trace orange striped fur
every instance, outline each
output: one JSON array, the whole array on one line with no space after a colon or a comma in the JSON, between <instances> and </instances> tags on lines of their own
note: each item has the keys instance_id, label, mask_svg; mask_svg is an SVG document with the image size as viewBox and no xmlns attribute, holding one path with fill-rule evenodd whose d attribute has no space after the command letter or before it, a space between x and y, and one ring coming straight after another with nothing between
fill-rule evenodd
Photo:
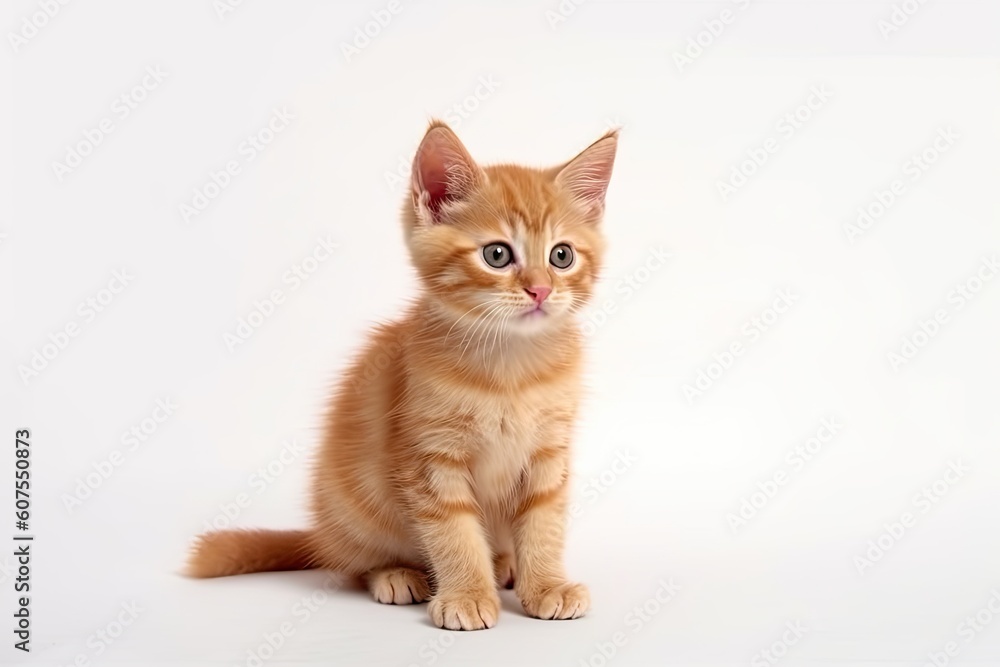
<instances>
[{"instance_id":1,"label":"orange striped fur","mask_svg":"<svg viewBox=\"0 0 1000 667\"><path fill-rule=\"evenodd\" d=\"M402 604L430 600L429 615L438 627L467 630L493 627L500 609L496 586L513 586L528 615L549 619L577 618L590 607L587 589L566 579L562 559L570 447L580 388L581 340L575 316L591 296L604 248L600 224L618 136L610 132L563 166L543 170L507 165L479 167L447 125L433 121L415 158L412 191L403 210L404 233L422 288L420 297L397 322L378 327L333 396L313 477L311 529L307 532L229 531L201 536L188 566L191 576L212 577L255 571L317 567L363 576L379 602ZM496 269L485 261L483 247L498 241L508 244L515 262ZM569 244L576 258L570 267L559 268L549 261L556 244ZM529 291L551 289L539 314Z\"/></svg>"}]
</instances>

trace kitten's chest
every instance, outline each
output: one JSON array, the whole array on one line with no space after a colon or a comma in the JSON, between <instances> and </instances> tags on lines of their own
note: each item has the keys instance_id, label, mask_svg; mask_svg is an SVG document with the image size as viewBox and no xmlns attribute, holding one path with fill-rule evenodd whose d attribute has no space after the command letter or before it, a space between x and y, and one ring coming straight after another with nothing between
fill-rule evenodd
<instances>
[{"instance_id":1,"label":"kitten's chest","mask_svg":"<svg viewBox=\"0 0 1000 667\"><path fill-rule=\"evenodd\" d=\"M545 407L523 400L497 400L483 406L476 416L476 433L471 470L476 494L482 504L495 504L507 500L515 490L521 476L533 453L542 443L546 413Z\"/></svg>"}]
</instances>

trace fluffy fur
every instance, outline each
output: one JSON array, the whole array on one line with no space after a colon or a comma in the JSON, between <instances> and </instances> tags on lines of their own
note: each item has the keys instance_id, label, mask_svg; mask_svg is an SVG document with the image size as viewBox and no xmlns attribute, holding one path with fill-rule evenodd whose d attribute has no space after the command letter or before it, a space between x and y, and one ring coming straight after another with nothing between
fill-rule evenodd
<instances>
[{"instance_id":1,"label":"fluffy fur","mask_svg":"<svg viewBox=\"0 0 1000 667\"><path fill-rule=\"evenodd\" d=\"M376 328L331 401L312 484L312 528L307 531L227 531L200 536L188 567L192 577L213 577L260 571L318 567L363 577L378 602L404 604L429 600L429 615L438 627L469 630L493 627L500 609L496 586L513 586L528 615L548 620L581 617L590 606L587 588L567 580L562 563L571 436L577 411L581 366L581 339L574 316L590 297L599 271L604 245L601 230L605 195L617 145L617 133L610 132L563 166L542 170L509 165L479 167L447 125L434 121L428 130L414 160L411 192L403 209L404 235L422 287L419 298L398 322ZM484 246L501 241L513 249L514 263L494 269L484 259ZM569 244L576 259L563 270L549 261L555 245Z\"/></svg>"}]
</instances>

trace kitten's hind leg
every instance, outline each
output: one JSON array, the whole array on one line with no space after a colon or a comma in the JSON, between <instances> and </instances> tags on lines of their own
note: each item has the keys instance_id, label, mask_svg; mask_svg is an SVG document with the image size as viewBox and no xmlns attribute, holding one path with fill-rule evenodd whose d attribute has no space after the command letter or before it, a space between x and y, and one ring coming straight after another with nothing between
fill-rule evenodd
<instances>
[{"instance_id":1,"label":"kitten's hind leg","mask_svg":"<svg viewBox=\"0 0 1000 667\"><path fill-rule=\"evenodd\" d=\"M493 557L494 577L498 588L514 589L516 570L514 554L514 543L509 519L499 512L499 508L491 508L487 509L489 536Z\"/></svg>"},{"instance_id":2,"label":"kitten's hind leg","mask_svg":"<svg viewBox=\"0 0 1000 667\"><path fill-rule=\"evenodd\" d=\"M401 605L419 603L429 600L431 593L431 589L427 574L423 571L407 567L388 567L371 570L364 575L367 586L376 601L385 604L394 604Z\"/></svg>"},{"instance_id":3,"label":"kitten's hind leg","mask_svg":"<svg viewBox=\"0 0 1000 667\"><path fill-rule=\"evenodd\" d=\"M494 571L497 587L500 588L513 589L515 582L515 561L512 553L502 553L494 556Z\"/></svg>"}]
</instances>

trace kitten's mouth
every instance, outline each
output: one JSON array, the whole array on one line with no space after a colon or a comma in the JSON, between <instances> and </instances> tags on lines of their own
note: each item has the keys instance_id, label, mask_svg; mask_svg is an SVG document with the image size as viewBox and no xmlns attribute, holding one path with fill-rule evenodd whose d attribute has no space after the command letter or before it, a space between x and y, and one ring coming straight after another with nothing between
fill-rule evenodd
<instances>
[{"instance_id":1,"label":"kitten's mouth","mask_svg":"<svg viewBox=\"0 0 1000 667\"><path fill-rule=\"evenodd\" d=\"M533 319L543 317L548 315L547 311L543 309L542 304L534 305L530 310L521 314L521 318Z\"/></svg>"}]
</instances>

